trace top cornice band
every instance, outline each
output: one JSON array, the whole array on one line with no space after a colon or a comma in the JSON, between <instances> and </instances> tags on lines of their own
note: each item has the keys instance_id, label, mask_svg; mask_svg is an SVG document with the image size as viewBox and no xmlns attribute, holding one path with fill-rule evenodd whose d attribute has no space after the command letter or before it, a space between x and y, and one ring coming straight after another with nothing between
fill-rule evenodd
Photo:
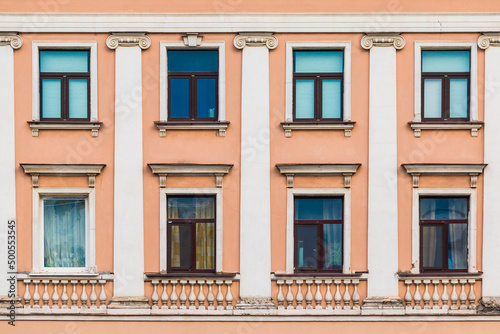
<instances>
[{"instance_id":1,"label":"top cornice band","mask_svg":"<svg viewBox=\"0 0 500 334\"><path fill-rule=\"evenodd\" d=\"M361 45L364 49L368 50L375 46L376 47L393 47L397 50L401 50L405 45L405 39L401 35L397 34L369 34L362 37L361 41Z\"/></svg>"},{"instance_id":2,"label":"top cornice band","mask_svg":"<svg viewBox=\"0 0 500 334\"><path fill-rule=\"evenodd\" d=\"M132 47L139 46L143 50L148 49L151 45L151 41L149 37L144 34L139 34L132 33L128 34L113 34L108 37L106 41L106 45L111 49L115 49L119 46L124 47Z\"/></svg>"},{"instance_id":3,"label":"top cornice band","mask_svg":"<svg viewBox=\"0 0 500 334\"><path fill-rule=\"evenodd\" d=\"M500 46L500 33L493 33L491 34L484 34L480 36L478 40L478 44L479 48L484 49L484 50L491 46Z\"/></svg>"},{"instance_id":4,"label":"top cornice band","mask_svg":"<svg viewBox=\"0 0 500 334\"><path fill-rule=\"evenodd\" d=\"M18 49L22 46L23 42L20 36L16 34L0 34L0 46L5 45L9 45L14 49Z\"/></svg>"},{"instance_id":5,"label":"top cornice band","mask_svg":"<svg viewBox=\"0 0 500 334\"><path fill-rule=\"evenodd\" d=\"M276 48L278 44L278 40L273 34L269 34L241 33L235 37L234 42L234 46L238 49L242 49L246 46L252 47L259 46L265 46L271 50Z\"/></svg>"}]
</instances>

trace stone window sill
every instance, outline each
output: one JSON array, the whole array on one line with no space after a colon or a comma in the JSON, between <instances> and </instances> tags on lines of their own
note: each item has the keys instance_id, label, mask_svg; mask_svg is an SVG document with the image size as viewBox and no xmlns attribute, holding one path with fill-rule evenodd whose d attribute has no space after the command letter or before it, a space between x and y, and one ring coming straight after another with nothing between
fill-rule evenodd
<instances>
[{"instance_id":1,"label":"stone window sill","mask_svg":"<svg viewBox=\"0 0 500 334\"><path fill-rule=\"evenodd\" d=\"M98 136L98 132L103 122L63 122L41 121L27 121L32 131L32 137L39 137L39 130L91 130L93 138Z\"/></svg>"},{"instance_id":2,"label":"stone window sill","mask_svg":"<svg viewBox=\"0 0 500 334\"><path fill-rule=\"evenodd\" d=\"M421 137L421 131L424 130L471 130L471 137L478 137L478 130L482 127L484 123L475 121L475 122L448 123L442 122L410 122L408 123L414 132L414 136L418 138Z\"/></svg>"},{"instance_id":3,"label":"stone window sill","mask_svg":"<svg viewBox=\"0 0 500 334\"><path fill-rule=\"evenodd\" d=\"M344 137L351 137L351 131L355 123L350 121L345 121L343 122L317 122L313 123L299 122L283 122L281 123L285 132L285 137L289 139L292 135L292 130L337 130L344 131Z\"/></svg>"},{"instance_id":4,"label":"stone window sill","mask_svg":"<svg viewBox=\"0 0 500 334\"><path fill-rule=\"evenodd\" d=\"M159 122L154 122L157 127L159 131L160 137L166 137L166 131L169 130L216 130L219 137L225 137L227 128L230 123L226 121L210 122L167 122L157 121Z\"/></svg>"}]
</instances>

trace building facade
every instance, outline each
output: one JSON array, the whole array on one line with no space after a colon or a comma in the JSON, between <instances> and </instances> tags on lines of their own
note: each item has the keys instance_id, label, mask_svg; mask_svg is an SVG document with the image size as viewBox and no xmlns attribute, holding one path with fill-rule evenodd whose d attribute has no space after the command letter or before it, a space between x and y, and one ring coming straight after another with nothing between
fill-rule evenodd
<instances>
[{"instance_id":1,"label":"building facade","mask_svg":"<svg viewBox=\"0 0 500 334\"><path fill-rule=\"evenodd\" d=\"M500 156L498 151L500 116L496 115L500 99L500 8L496 2L366 1L334 4L329 2L197 1L167 5L155 1L111 3L44 0L22 4L9 0L0 5L0 140L0 214L2 219L0 265L0 308L7 332L58 332L167 330L239 333L285 331L340 330L355 332L497 332L500 306L499 217Z\"/></svg>"}]
</instances>

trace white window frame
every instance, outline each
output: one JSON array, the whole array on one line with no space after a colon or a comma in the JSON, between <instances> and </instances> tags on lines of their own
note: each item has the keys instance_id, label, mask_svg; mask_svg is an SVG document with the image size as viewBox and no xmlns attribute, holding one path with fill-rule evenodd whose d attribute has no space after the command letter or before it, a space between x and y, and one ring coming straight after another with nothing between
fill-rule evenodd
<instances>
[{"instance_id":1,"label":"white window frame","mask_svg":"<svg viewBox=\"0 0 500 334\"><path fill-rule=\"evenodd\" d=\"M215 195L216 214L215 251L216 273L222 273L223 245L223 207L222 188L161 188L160 191L160 271L165 272L167 271L167 242L168 238L167 231L167 200L168 196L187 195Z\"/></svg>"},{"instance_id":2,"label":"white window frame","mask_svg":"<svg viewBox=\"0 0 500 334\"><path fill-rule=\"evenodd\" d=\"M415 80L414 84L415 88L414 111L414 117L413 122L422 122L421 105L422 88L421 85L422 62L421 55L422 50L426 51L429 50L443 51L450 50L465 50L470 51L470 121L472 122L478 120L478 97L477 46L477 42L443 41L415 41Z\"/></svg>"},{"instance_id":3,"label":"white window frame","mask_svg":"<svg viewBox=\"0 0 500 334\"><path fill-rule=\"evenodd\" d=\"M285 114L286 122L293 122L293 51L302 50L312 50L343 51L344 53L343 86L344 91L343 96L343 121L351 121L351 42L336 41L334 42L286 42L286 99Z\"/></svg>"},{"instance_id":4,"label":"white window frame","mask_svg":"<svg viewBox=\"0 0 500 334\"><path fill-rule=\"evenodd\" d=\"M350 188L287 188L287 214L286 237L286 274L294 274L294 211L294 200L296 196L315 197L323 197L327 196L336 197L343 197L343 208L344 212L343 229L343 265L342 274L350 274L351 273L351 195Z\"/></svg>"},{"instance_id":5,"label":"white window frame","mask_svg":"<svg viewBox=\"0 0 500 334\"><path fill-rule=\"evenodd\" d=\"M40 76L39 57L40 50L63 50L67 49L76 50L90 50L90 116L90 122L98 122L98 106L97 55L97 41L32 41L32 75L33 79L32 86L32 121L40 121L41 117L40 112L40 93L39 80Z\"/></svg>"},{"instance_id":6,"label":"white window frame","mask_svg":"<svg viewBox=\"0 0 500 334\"><path fill-rule=\"evenodd\" d=\"M225 41L202 41L200 45L195 47L190 47L185 45L184 42L178 41L161 41L160 44L160 122L168 122L168 57L167 59L168 50L218 50L218 121L226 121L225 82Z\"/></svg>"},{"instance_id":7,"label":"white window frame","mask_svg":"<svg viewBox=\"0 0 500 334\"><path fill-rule=\"evenodd\" d=\"M477 229L477 188L413 188L412 201L412 267L411 271L416 274L420 273L420 213L419 209L420 201L420 197L429 196L463 196L469 198L469 211L468 234L468 273L477 273L478 271L476 265Z\"/></svg>"},{"instance_id":8,"label":"white window frame","mask_svg":"<svg viewBox=\"0 0 500 334\"><path fill-rule=\"evenodd\" d=\"M96 274L95 259L95 192L94 188L33 188L33 273L54 274ZM86 211L85 223L86 233L86 248L85 253L86 261L86 267L82 268L53 268L44 267L44 242L43 199L47 197L84 197L86 201Z\"/></svg>"}]
</instances>

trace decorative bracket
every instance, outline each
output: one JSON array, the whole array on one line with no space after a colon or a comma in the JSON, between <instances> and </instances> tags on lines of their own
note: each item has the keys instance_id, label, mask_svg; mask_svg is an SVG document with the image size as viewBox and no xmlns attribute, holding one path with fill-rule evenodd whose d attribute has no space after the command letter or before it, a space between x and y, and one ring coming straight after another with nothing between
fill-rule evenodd
<instances>
[{"instance_id":1,"label":"decorative bracket","mask_svg":"<svg viewBox=\"0 0 500 334\"><path fill-rule=\"evenodd\" d=\"M15 50L20 48L23 44L22 38L19 35L15 34L3 34L1 35L0 36L0 46L6 45L10 45Z\"/></svg>"},{"instance_id":2,"label":"decorative bracket","mask_svg":"<svg viewBox=\"0 0 500 334\"><path fill-rule=\"evenodd\" d=\"M124 47L132 47L139 46L143 50L148 49L151 45L151 41L149 37L145 34L139 33L130 33L126 34L113 34L108 37L106 41L106 45L111 49L115 49L119 46Z\"/></svg>"},{"instance_id":3,"label":"decorative bracket","mask_svg":"<svg viewBox=\"0 0 500 334\"><path fill-rule=\"evenodd\" d=\"M486 34L488 33L481 35L478 39L478 47L484 50L491 46L496 46L496 47L500 46L500 34L496 33L492 34Z\"/></svg>"},{"instance_id":4,"label":"decorative bracket","mask_svg":"<svg viewBox=\"0 0 500 334\"><path fill-rule=\"evenodd\" d=\"M259 34L253 33L241 33L235 37L234 42L234 46L238 49L242 49L246 46L251 47L258 47L265 46L271 50L276 48L278 44L278 39L273 34L269 33L263 33Z\"/></svg>"},{"instance_id":5,"label":"decorative bracket","mask_svg":"<svg viewBox=\"0 0 500 334\"><path fill-rule=\"evenodd\" d=\"M185 46L190 47L194 47L199 46L201 45L203 36L198 34L199 33L187 33L186 35L182 36L183 40Z\"/></svg>"},{"instance_id":6,"label":"decorative bracket","mask_svg":"<svg viewBox=\"0 0 500 334\"><path fill-rule=\"evenodd\" d=\"M378 47L393 47L397 50L401 50L405 45L405 41L404 37L398 34L368 34L363 36L361 40L361 45L364 49L368 50L375 46Z\"/></svg>"}]
</instances>

